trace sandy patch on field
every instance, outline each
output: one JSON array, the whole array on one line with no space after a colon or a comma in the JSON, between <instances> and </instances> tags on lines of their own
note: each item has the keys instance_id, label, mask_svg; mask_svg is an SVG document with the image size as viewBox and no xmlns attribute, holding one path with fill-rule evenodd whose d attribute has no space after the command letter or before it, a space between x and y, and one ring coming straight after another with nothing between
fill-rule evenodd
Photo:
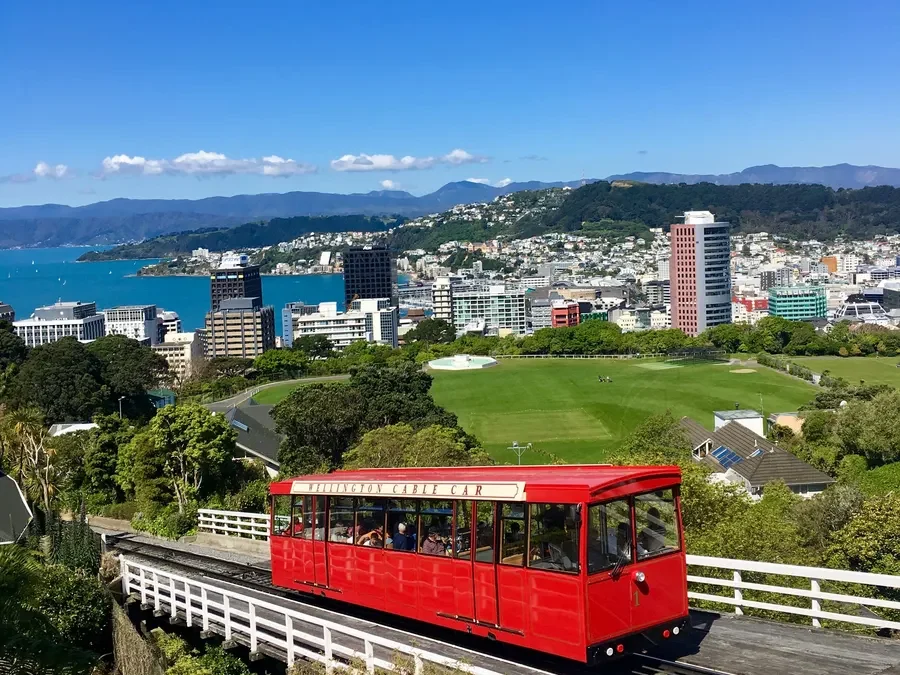
<instances>
[{"instance_id":1,"label":"sandy patch on field","mask_svg":"<svg viewBox=\"0 0 900 675\"><path fill-rule=\"evenodd\" d=\"M740 369L733 369L729 371L730 373L743 374L753 373L757 372L753 369L746 368L742 368Z\"/></svg>"}]
</instances>

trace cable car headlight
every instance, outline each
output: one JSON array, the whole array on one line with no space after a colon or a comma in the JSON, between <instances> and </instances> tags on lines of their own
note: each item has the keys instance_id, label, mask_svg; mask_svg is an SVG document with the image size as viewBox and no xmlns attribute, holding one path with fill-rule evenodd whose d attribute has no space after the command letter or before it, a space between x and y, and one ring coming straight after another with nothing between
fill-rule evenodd
<instances>
[{"instance_id":1,"label":"cable car headlight","mask_svg":"<svg viewBox=\"0 0 900 675\"><path fill-rule=\"evenodd\" d=\"M637 583L641 584L645 582L646 577L644 573L641 571L637 571L634 575L634 579Z\"/></svg>"}]
</instances>

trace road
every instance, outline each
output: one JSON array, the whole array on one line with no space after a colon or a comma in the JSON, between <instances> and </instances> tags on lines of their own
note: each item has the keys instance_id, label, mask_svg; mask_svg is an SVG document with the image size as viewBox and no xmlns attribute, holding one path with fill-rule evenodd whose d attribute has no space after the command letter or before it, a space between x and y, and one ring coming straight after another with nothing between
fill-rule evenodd
<instances>
[{"instance_id":1,"label":"road","mask_svg":"<svg viewBox=\"0 0 900 675\"><path fill-rule=\"evenodd\" d=\"M294 384L305 384L321 382L341 381L349 379L349 375L344 374L340 375L304 378L266 383L246 390L224 400L203 404L208 410L216 412L223 412L228 410L233 407L239 406L247 401L260 391L266 389L278 386Z\"/></svg>"}]
</instances>

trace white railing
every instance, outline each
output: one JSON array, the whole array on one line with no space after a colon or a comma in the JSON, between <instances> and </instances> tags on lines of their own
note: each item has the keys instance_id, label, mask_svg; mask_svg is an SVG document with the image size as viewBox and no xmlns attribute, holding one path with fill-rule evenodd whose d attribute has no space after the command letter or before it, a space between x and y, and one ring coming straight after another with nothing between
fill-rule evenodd
<instances>
[{"instance_id":1,"label":"white railing","mask_svg":"<svg viewBox=\"0 0 900 675\"><path fill-rule=\"evenodd\" d=\"M269 518L267 514L250 513L207 509L198 509L198 530L215 534L221 534L231 536L241 536L256 539L268 539L270 527Z\"/></svg>"},{"instance_id":2,"label":"white railing","mask_svg":"<svg viewBox=\"0 0 900 675\"><path fill-rule=\"evenodd\" d=\"M351 661L365 664L366 673L374 674L377 669L401 672L407 668L383 657L398 655L410 660L414 675L422 675L426 662L474 675L503 675L496 671L460 662L455 659L349 627L320 617L307 614L260 599L130 560L119 555L123 594L126 598L139 597L143 607L152 607L160 617L168 613L172 620L183 619L188 626L202 626L202 631L219 633L228 641L236 641L240 636L255 656L263 646L284 652L289 667L300 657L324 664L329 675L337 669L351 669ZM363 651L341 644L341 638L362 644ZM308 632L311 625L319 634Z\"/></svg>"},{"instance_id":3,"label":"white railing","mask_svg":"<svg viewBox=\"0 0 900 675\"><path fill-rule=\"evenodd\" d=\"M900 576L830 569L692 555L687 555L688 566L720 569L732 572L730 580L688 574L687 579L689 583L733 589L733 595L719 595L688 590L689 599L721 603L734 606L736 615L743 614L742 608L752 608L809 617L814 627L821 627L821 619L895 630L900 630L900 623L879 618L874 612L869 615L822 610L822 602L834 602L866 607L900 610L900 602L882 599L821 591L822 582L835 582L896 589L900 589ZM787 576L808 580L809 589L779 586L762 583L745 582L742 578L742 572ZM810 599L810 607L803 607L750 600L743 597L743 591L757 591Z\"/></svg>"}]
</instances>

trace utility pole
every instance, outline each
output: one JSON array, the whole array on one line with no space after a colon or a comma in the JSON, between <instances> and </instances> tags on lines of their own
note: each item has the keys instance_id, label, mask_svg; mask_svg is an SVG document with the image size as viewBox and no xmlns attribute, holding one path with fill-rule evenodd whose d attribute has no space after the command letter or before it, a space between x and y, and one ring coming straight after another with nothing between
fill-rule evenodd
<instances>
[{"instance_id":1,"label":"utility pole","mask_svg":"<svg viewBox=\"0 0 900 675\"><path fill-rule=\"evenodd\" d=\"M119 419L122 419L123 416L122 411L122 401L124 400L125 396L120 396L118 400L119 406Z\"/></svg>"},{"instance_id":2,"label":"utility pole","mask_svg":"<svg viewBox=\"0 0 900 675\"><path fill-rule=\"evenodd\" d=\"M521 460L524 453L532 448L532 443L528 443L525 445L519 445L518 441L513 441L511 446L507 448L515 453L517 457L518 461L518 465L521 465Z\"/></svg>"}]
</instances>

